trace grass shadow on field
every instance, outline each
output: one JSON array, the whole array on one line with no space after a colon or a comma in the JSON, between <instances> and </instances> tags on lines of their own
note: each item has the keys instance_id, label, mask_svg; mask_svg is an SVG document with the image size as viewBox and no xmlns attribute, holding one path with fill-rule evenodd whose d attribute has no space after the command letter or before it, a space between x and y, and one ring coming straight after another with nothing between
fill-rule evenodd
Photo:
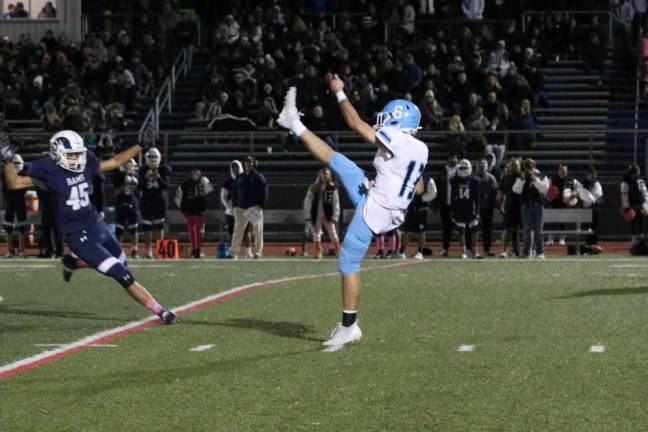
<instances>
[{"instance_id":1,"label":"grass shadow on field","mask_svg":"<svg viewBox=\"0 0 648 432\"><path fill-rule=\"evenodd\" d=\"M323 342L324 339L308 336L316 331L313 326L306 325L299 323L280 321L270 321L251 318L233 318L222 322L190 320L182 320L182 324L233 327L233 328L248 329L260 331L276 336L298 339L316 342Z\"/></svg>"},{"instance_id":2,"label":"grass shadow on field","mask_svg":"<svg viewBox=\"0 0 648 432\"><path fill-rule=\"evenodd\" d=\"M644 294L648 293L648 287L637 287L631 288L625 287L627 288L611 288L592 290L583 291L577 292L567 295L556 297L553 299L568 299L584 297L599 296L631 295L637 295Z\"/></svg>"},{"instance_id":3,"label":"grass shadow on field","mask_svg":"<svg viewBox=\"0 0 648 432\"><path fill-rule=\"evenodd\" d=\"M278 361L320 351L320 347L291 351L265 354L247 357L232 357L214 361L201 362L198 366L185 365L169 368L158 369L136 368L126 371L122 370L116 373L97 375L90 372L86 375L80 374L75 376L73 380L66 376L64 380L67 386L78 398L95 397L104 393L120 390L147 387L152 383L161 384L174 384L188 380L193 380L210 376L216 376L225 380L231 378L233 372L245 370L260 362ZM39 382L61 382L62 378L58 376L51 376L44 378L39 378Z\"/></svg>"},{"instance_id":4,"label":"grass shadow on field","mask_svg":"<svg viewBox=\"0 0 648 432\"><path fill-rule=\"evenodd\" d=\"M92 313L88 312L68 311L48 310L26 309L22 309L0 306L0 315L6 314L9 315L32 316L37 317L62 318L69 319L81 319L103 321L110 321L121 322L126 321L126 318L107 317L97 316Z\"/></svg>"}]
</instances>

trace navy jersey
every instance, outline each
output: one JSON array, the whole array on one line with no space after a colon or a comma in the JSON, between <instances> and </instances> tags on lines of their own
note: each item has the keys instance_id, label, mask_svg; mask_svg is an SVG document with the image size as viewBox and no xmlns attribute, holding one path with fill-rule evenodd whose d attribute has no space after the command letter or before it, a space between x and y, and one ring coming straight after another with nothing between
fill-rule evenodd
<instances>
[{"instance_id":1,"label":"navy jersey","mask_svg":"<svg viewBox=\"0 0 648 432\"><path fill-rule=\"evenodd\" d=\"M479 215L480 207L480 182L478 178L474 176L466 177L461 177L456 175L450 179L450 203L452 218L454 221L462 223L470 223Z\"/></svg>"},{"instance_id":2,"label":"navy jersey","mask_svg":"<svg viewBox=\"0 0 648 432\"><path fill-rule=\"evenodd\" d=\"M103 212L104 202L104 192L103 188L105 181L105 175L99 171L93 178L93 192L90 199L95 208L99 212Z\"/></svg>"},{"instance_id":3,"label":"navy jersey","mask_svg":"<svg viewBox=\"0 0 648 432\"><path fill-rule=\"evenodd\" d=\"M100 220L99 215L90 200L90 196L93 191L93 177L100 173L100 163L92 152L88 151L86 165L83 172L78 173L67 170L57 165L51 157L45 156L33 162L29 171L29 175L37 187L49 191L59 230L65 234L81 231Z\"/></svg>"},{"instance_id":4,"label":"navy jersey","mask_svg":"<svg viewBox=\"0 0 648 432\"><path fill-rule=\"evenodd\" d=\"M169 182L169 178L172 172L171 167L162 163L157 169L159 177L154 179L147 179L146 174L151 169L147 166L143 166L139 168L139 187L142 192L142 203L145 207L151 203L160 202L158 201L166 202L166 191L168 190Z\"/></svg>"}]
</instances>

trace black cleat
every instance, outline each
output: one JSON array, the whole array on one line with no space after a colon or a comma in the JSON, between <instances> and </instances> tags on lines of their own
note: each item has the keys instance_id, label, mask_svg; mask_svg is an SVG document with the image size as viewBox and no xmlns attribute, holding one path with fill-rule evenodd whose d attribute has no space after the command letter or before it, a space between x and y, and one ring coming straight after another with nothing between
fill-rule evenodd
<instances>
[{"instance_id":1,"label":"black cleat","mask_svg":"<svg viewBox=\"0 0 648 432\"><path fill-rule=\"evenodd\" d=\"M159 316L164 325L171 325L176 324L178 320L177 317L172 311L168 310L164 310Z\"/></svg>"},{"instance_id":2,"label":"black cleat","mask_svg":"<svg viewBox=\"0 0 648 432\"><path fill-rule=\"evenodd\" d=\"M72 276L74 271L77 267L76 259L70 255L64 255L61 259L63 266L63 278L65 282L69 282Z\"/></svg>"}]
</instances>

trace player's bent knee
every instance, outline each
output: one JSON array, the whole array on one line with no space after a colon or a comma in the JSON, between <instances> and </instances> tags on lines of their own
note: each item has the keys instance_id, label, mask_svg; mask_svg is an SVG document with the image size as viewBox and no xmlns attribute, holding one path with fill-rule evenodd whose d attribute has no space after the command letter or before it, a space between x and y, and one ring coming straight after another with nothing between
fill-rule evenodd
<instances>
[{"instance_id":1,"label":"player's bent knee","mask_svg":"<svg viewBox=\"0 0 648 432\"><path fill-rule=\"evenodd\" d=\"M112 257L106 259L98 266L97 270L109 277L113 279L126 289L132 285L136 281L129 269L116 258Z\"/></svg>"},{"instance_id":2,"label":"player's bent knee","mask_svg":"<svg viewBox=\"0 0 648 432\"><path fill-rule=\"evenodd\" d=\"M368 248L371 240L370 236L368 241L362 237L348 233L341 248L340 255L338 262L338 270L343 275L354 273L360 270L361 263Z\"/></svg>"}]
</instances>

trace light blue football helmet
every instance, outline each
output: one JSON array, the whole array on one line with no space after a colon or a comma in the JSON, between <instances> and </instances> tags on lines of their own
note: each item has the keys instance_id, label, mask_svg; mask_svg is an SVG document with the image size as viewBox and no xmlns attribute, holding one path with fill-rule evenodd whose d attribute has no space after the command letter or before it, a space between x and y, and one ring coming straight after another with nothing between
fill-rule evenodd
<instances>
[{"instance_id":1,"label":"light blue football helmet","mask_svg":"<svg viewBox=\"0 0 648 432\"><path fill-rule=\"evenodd\" d=\"M377 116L376 123L374 127L376 130L387 126L397 128L405 132L418 131L421 117L420 111L416 105L409 101L404 99L396 99L387 103L381 112Z\"/></svg>"}]
</instances>

